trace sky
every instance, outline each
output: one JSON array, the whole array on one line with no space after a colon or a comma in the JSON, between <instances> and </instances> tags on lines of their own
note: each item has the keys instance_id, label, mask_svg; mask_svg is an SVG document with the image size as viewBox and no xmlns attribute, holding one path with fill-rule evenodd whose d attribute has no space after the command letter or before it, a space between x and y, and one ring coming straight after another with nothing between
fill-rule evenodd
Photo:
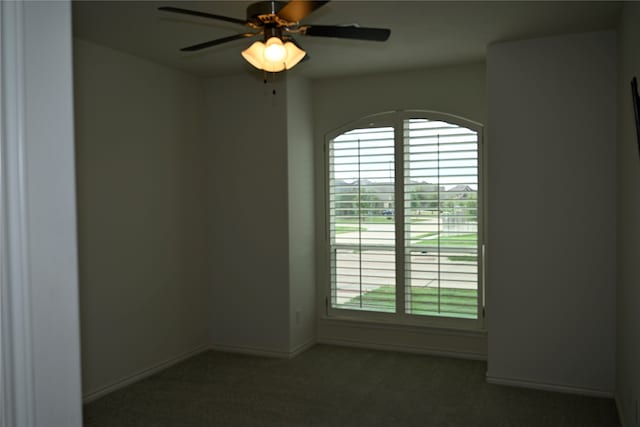
<instances>
[{"instance_id":1,"label":"sky","mask_svg":"<svg viewBox=\"0 0 640 427\"><path fill-rule=\"evenodd\" d=\"M405 183L409 180L426 182L443 186L447 189L460 184L465 184L476 190L478 186L478 150L477 133L469 129L441 121L430 121L423 119L412 119L404 121L404 131L406 138L404 145ZM394 167L394 131L392 127L374 127L348 131L334 138L330 145L330 158L331 178L351 182L359 180L368 180L380 183L393 183Z\"/></svg>"}]
</instances>

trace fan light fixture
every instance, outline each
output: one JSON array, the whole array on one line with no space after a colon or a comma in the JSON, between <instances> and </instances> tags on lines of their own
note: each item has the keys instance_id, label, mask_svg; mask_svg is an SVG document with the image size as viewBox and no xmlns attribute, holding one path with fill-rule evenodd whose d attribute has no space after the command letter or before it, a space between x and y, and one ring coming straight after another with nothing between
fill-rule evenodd
<instances>
[{"instance_id":1,"label":"fan light fixture","mask_svg":"<svg viewBox=\"0 0 640 427\"><path fill-rule=\"evenodd\" d=\"M169 6L158 7L162 11L222 21L248 27L248 31L185 47L180 50L186 53L210 48L221 44L254 37L260 37L261 41L257 41L241 53L245 60L258 69L268 72L279 72L291 69L302 60L308 57L306 53L293 39L293 34L308 37L325 37L384 42L390 37L390 29L362 27L355 25L344 26L340 25L314 25L300 24L300 21L319 8L327 4L331 0L291 0L287 1L267 0L250 4L246 10L246 19L241 19L199 11Z\"/></svg>"},{"instance_id":2,"label":"fan light fixture","mask_svg":"<svg viewBox=\"0 0 640 427\"><path fill-rule=\"evenodd\" d=\"M266 42L258 41L254 42L251 46L242 52L244 59L258 69L270 72L278 72L290 69L300 62L305 56L306 52L290 41L283 42L281 38L276 36L271 36Z\"/></svg>"}]
</instances>

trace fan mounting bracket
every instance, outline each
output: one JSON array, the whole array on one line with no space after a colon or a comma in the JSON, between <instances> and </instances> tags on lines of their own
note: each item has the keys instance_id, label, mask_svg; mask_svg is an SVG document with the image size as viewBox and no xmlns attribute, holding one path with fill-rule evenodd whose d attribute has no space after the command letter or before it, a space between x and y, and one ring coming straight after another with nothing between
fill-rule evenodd
<instances>
[{"instance_id":1,"label":"fan mounting bracket","mask_svg":"<svg viewBox=\"0 0 640 427\"><path fill-rule=\"evenodd\" d=\"M259 27L266 25L273 25L277 27L288 27L297 25L297 22L290 22L278 16L277 13L288 3L284 1L262 1L251 4L247 7L246 16L247 21Z\"/></svg>"}]
</instances>

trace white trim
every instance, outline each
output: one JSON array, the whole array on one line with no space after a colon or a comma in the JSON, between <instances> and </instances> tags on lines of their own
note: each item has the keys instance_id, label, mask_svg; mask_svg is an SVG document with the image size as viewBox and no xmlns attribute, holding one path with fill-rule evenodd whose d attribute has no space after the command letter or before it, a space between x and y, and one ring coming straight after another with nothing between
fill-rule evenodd
<instances>
[{"instance_id":1,"label":"white trim","mask_svg":"<svg viewBox=\"0 0 640 427\"><path fill-rule=\"evenodd\" d=\"M319 321L317 342L322 343L351 346L384 350L399 351L457 358L479 360L487 360L486 340L488 333L484 330L452 329L444 327L427 327L419 325L411 325L343 318L322 317Z\"/></svg>"},{"instance_id":2,"label":"white trim","mask_svg":"<svg viewBox=\"0 0 640 427\"><path fill-rule=\"evenodd\" d=\"M219 345L211 345L210 348L215 351L230 353L244 354L258 356L263 356L277 358L289 358L291 354L287 351L281 351L263 348L261 347L244 346L224 345Z\"/></svg>"},{"instance_id":3,"label":"white trim","mask_svg":"<svg viewBox=\"0 0 640 427\"><path fill-rule=\"evenodd\" d=\"M306 342L298 346L291 350L289 354L289 358L294 358L301 354L315 345L316 345L316 341L315 338L311 338L313 339L310 339Z\"/></svg>"},{"instance_id":4,"label":"white trim","mask_svg":"<svg viewBox=\"0 0 640 427\"><path fill-rule=\"evenodd\" d=\"M427 324L420 322L410 323L391 319L391 320L366 318L358 317L352 317L345 315L339 316L321 316L319 321L326 325L341 326L355 328L361 328L363 327L389 331L402 331L427 334L432 335L458 336L481 337L487 338L487 329L475 329L463 327L458 327Z\"/></svg>"},{"instance_id":5,"label":"white trim","mask_svg":"<svg viewBox=\"0 0 640 427\"><path fill-rule=\"evenodd\" d=\"M318 340L318 344L325 344L370 349L388 351L404 352L409 353L433 356L437 356L462 359L487 361L486 354L479 353L454 351L435 347L420 347L407 345L385 344L367 342L338 338L323 338Z\"/></svg>"},{"instance_id":6,"label":"white trim","mask_svg":"<svg viewBox=\"0 0 640 427\"><path fill-rule=\"evenodd\" d=\"M264 348L260 347L246 346L222 345L210 345L211 350L229 353L233 353L280 358L290 359L295 357L315 345L316 341L312 339L289 351L282 351Z\"/></svg>"},{"instance_id":7,"label":"white trim","mask_svg":"<svg viewBox=\"0 0 640 427\"><path fill-rule=\"evenodd\" d=\"M8 263L8 256L6 249L5 205L4 174L4 163L5 142L4 131L5 125L4 88L2 83L4 80L4 57L1 53L4 51L3 47L5 38L4 36L3 7L0 5L0 426L4 427L10 425L11 414L8 408L12 406L10 399L12 395L8 381L11 370L8 359L9 355L5 355L9 347L8 310L9 306L7 301L8 281L6 274L6 266Z\"/></svg>"},{"instance_id":8,"label":"white trim","mask_svg":"<svg viewBox=\"0 0 640 427\"><path fill-rule=\"evenodd\" d=\"M35 421L35 402L30 293L28 237L28 218L26 184L24 93L24 7L22 2L0 2L1 57L0 62L1 91L0 118L0 152L1 214L0 245L2 249L0 261L2 273L0 277L0 311L2 327L0 345L2 364L2 425L33 426Z\"/></svg>"},{"instance_id":9,"label":"white trim","mask_svg":"<svg viewBox=\"0 0 640 427\"><path fill-rule=\"evenodd\" d=\"M282 358L293 358L305 351L316 344L315 340L309 340L289 352L281 352L250 347L222 346L210 346L206 345L200 346L190 351L168 359L148 368L139 371L135 373L122 378L96 390L88 392L83 394L83 404L87 404L104 396L155 374L172 366L199 354L211 350L232 353L248 354L252 355Z\"/></svg>"},{"instance_id":10,"label":"white trim","mask_svg":"<svg viewBox=\"0 0 640 427\"><path fill-rule=\"evenodd\" d=\"M617 394L614 398L614 400L618 417L621 427L626 427L625 419L624 414L624 409L621 402L618 397Z\"/></svg>"},{"instance_id":11,"label":"white trim","mask_svg":"<svg viewBox=\"0 0 640 427\"><path fill-rule=\"evenodd\" d=\"M209 350L209 346L203 345L180 355L172 357L153 366L139 371L135 373L122 378L96 390L83 394L83 404L85 404L98 399L117 390L137 382L192 357Z\"/></svg>"},{"instance_id":12,"label":"white trim","mask_svg":"<svg viewBox=\"0 0 640 427\"><path fill-rule=\"evenodd\" d=\"M569 385L543 383L535 381L513 378L504 378L487 375L486 379L488 383L492 384L518 387L548 391L589 396L594 397L609 398L613 398L614 394L610 391L607 391Z\"/></svg>"}]
</instances>

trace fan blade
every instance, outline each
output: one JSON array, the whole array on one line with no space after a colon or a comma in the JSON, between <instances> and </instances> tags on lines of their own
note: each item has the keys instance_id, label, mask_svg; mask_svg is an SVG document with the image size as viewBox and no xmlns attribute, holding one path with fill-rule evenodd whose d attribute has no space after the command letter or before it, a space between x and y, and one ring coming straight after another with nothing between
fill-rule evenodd
<instances>
[{"instance_id":1,"label":"fan blade","mask_svg":"<svg viewBox=\"0 0 640 427\"><path fill-rule=\"evenodd\" d=\"M244 34L239 34L222 38L217 39L202 43L190 46L180 49L182 51L196 51L228 42L245 38L254 36L259 33L242 33Z\"/></svg>"},{"instance_id":2,"label":"fan blade","mask_svg":"<svg viewBox=\"0 0 640 427\"><path fill-rule=\"evenodd\" d=\"M322 1L292 0L284 6L277 14L280 18L290 22L298 22L311 13L329 2L328 0Z\"/></svg>"},{"instance_id":3,"label":"fan blade","mask_svg":"<svg viewBox=\"0 0 640 427\"><path fill-rule=\"evenodd\" d=\"M373 28L350 26L339 26L313 25L302 29L302 33L308 36L327 37L354 39L373 41L386 41L389 37L391 32L389 29Z\"/></svg>"},{"instance_id":4,"label":"fan blade","mask_svg":"<svg viewBox=\"0 0 640 427\"><path fill-rule=\"evenodd\" d=\"M237 24L244 25L248 25L248 21L246 21L234 18L197 11L173 7L159 7L158 10L169 12L182 14L201 17L220 20Z\"/></svg>"}]
</instances>

